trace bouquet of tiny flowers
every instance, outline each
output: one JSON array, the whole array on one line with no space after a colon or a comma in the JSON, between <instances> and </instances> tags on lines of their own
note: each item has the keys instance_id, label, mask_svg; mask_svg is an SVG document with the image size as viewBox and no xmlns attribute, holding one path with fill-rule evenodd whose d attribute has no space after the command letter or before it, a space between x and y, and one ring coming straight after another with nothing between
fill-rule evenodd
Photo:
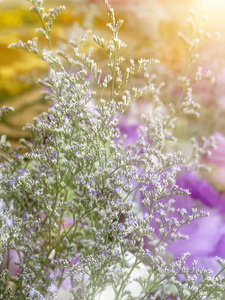
<instances>
[{"instance_id":1,"label":"bouquet of tiny flowers","mask_svg":"<svg viewBox=\"0 0 225 300\"><path fill-rule=\"evenodd\" d=\"M194 175L193 170L205 168L199 162L200 156L207 153L215 143L215 139L203 140L202 145L192 138L189 160L185 160L179 148L179 143L176 138L176 129L181 119L188 115L199 116L199 106L192 98L192 85L203 77L199 69L193 77L190 70L197 57L196 51L204 35L197 27L200 19L199 11L193 11L189 21L193 30L193 39L180 34L187 48L187 58L186 74L179 79L182 88L176 103L164 103L159 97L163 84L155 84L155 75L150 72L159 61L155 59L126 60L121 54L126 45L119 37L119 31L124 21L117 19L108 0L103 0L109 17L108 28L112 36L109 40L93 35L93 40L105 53L106 68L100 69L92 56L92 52L82 50L89 36L89 31L79 40L70 40L71 50L55 50L52 44L51 34L55 19L65 8L61 6L45 12L42 0L28 0L31 4L31 10L39 16L42 27L35 30L48 41L48 49L39 47L37 37L30 41L11 44L10 48L24 49L38 56L50 66L49 75L38 83L44 87L45 98L52 103L47 111L35 118L33 124L27 124L24 129L31 133L32 138L28 140L21 139L19 147L12 149L5 136L1 136L0 195L0 299L74 299L78 300L111 299L181 299L186 300L221 299L225 288L225 261L210 249L215 242L221 251L224 242L223 221L210 206L212 196L222 211L223 203L211 186ZM199 262L188 252L187 242L189 231L204 232L208 214L217 226L213 233L218 238L208 245L204 233L201 240L194 239L194 255L200 257ZM129 107L141 97L147 97L150 104L146 114L142 114L136 124L130 124L131 114ZM206 258L209 252L216 257L211 269L195 250L205 240L202 258ZM135 82L135 76L142 74L147 84L140 87L140 81ZM2 107L1 118L14 108ZM202 206L195 199L206 203L205 211L201 210ZM203 187L207 193L200 195L198 187ZM212 80L211 73L206 78Z\"/></svg>"}]
</instances>

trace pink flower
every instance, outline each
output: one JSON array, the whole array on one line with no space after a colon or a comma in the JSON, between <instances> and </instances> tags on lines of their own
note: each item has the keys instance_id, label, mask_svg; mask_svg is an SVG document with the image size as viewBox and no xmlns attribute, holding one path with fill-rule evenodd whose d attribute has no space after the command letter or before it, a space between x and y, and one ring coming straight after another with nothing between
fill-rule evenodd
<instances>
[{"instance_id":1,"label":"pink flower","mask_svg":"<svg viewBox=\"0 0 225 300\"><path fill-rule=\"evenodd\" d=\"M214 137L217 142L217 146L216 149L214 149L210 150L211 154L210 156L204 156L203 159L203 163L207 164L208 165L212 168L212 172L209 174L208 179L212 184L220 190L224 190L225 188L225 136L224 136L220 133L215 133L213 137Z\"/></svg>"},{"instance_id":2,"label":"pink flower","mask_svg":"<svg viewBox=\"0 0 225 300\"><path fill-rule=\"evenodd\" d=\"M215 95L214 99L216 99L216 103L217 103L220 109L224 110L225 108L225 95L224 97L225 91L225 68L223 68L219 73L216 79L215 85L216 83L215 91L216 95Z\"/></svg>"},{"instance_id":3,"label":"pink flower","mask_svg":"<svg viewBox=\"0 0 225 300\"><path fill-rule=\"evenodd\" d=\"M21 271L18 265L14 264L20 262L20 259L16 250L10 250L5 252L3 258L3 262L5 266L8 270L10 276L15 276L21 272ZM4 266L0 267L3 268L3 267Z\"/></svg>"}]
</instances>

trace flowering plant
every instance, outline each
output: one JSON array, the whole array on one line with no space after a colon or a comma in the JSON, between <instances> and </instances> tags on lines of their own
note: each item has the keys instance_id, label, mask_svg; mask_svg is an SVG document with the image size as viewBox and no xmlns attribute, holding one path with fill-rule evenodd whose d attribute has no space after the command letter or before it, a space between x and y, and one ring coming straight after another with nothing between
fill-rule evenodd
<instances>
[{"instance_id":1,"label":"flowering plant","mask_svg":"<svg viewBox=\"0 0 225 300\"><path fill-rule=\"evenodd\" d=\"M26 125L24 129L31 133L32 141L21 140L21 145L13 150L4 135L1 139L0 213L1 213L0 299L57 299L61 297L67 299L108 299L109 295L114 299L221 299L225 284L224 272L225 260L216 256L216 274L205 266L197 267L197 260L192 261L190 252L178 253L173 250L173 245L188 237L180 229L207 216L208 212L202 211L200 205L188 204L190 200L188 188L181 179L182 174L203 166L198 162L201 153L207 153L210 143L205 143L201 148L194 139L190 161L186 162L177 146L175 131L179 118L186 114L198 116L199 105L192 100L191 75L189 71L197 56L195 51L203 36L196 26L200 17L193 11L191 22L195 36L192 41L181 35L187 46L188 59L186 73L180 80L182 89L177 102L168 106L160 101L160 89L162 85L156 86L151 70L152 66L160 62L156 59L125 60L120 53L126 46L117 35L124 21L116 20L113 8L104 0L110 21L107 25L111 33L111 39L107 41L97 36L93 36L94 41L103 49L108 59L106 70L99 69L89 53L82 52L82 48L88 37L89 32L79 41L70 41L73 54L53 49L51 39L52 26L57 16L65 9L61 6L45 12L42 0L28 0L32 5L31 10L39 15L43 27L37 29L37 33L43 35L48 40L49 50L38 48L38 39L10 45L11 48L20 48L35 54L48 63L50 67L49 77L38 81L45 89L46 98L52 102L48 110L35 119L33 124ZM151 111L141 117L140 126L126 124L128 107L137 99L146 95L151 98ZM131 86L131 79L142 71L147 81L146 87ZM13 108L4 108L1 111L1 118ZM199 81L202 77L199 70L193 81ZM216 225L223 223L221 217ZM87 75L93 78L88 82Z\"/></svg>"}]
</instances>

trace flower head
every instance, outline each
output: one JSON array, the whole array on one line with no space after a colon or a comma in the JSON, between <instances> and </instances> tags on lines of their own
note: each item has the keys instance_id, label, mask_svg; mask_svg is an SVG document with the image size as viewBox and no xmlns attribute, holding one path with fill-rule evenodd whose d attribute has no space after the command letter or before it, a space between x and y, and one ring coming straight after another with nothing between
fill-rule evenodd
<instances>
[{"instance_id":1,"label":"flower head","mask_svg":"<svg viewBox=\"0 0 225 300\"><path fill-rule=\"evenodd\" d=\"M28 293L29 298L34 298L34 297L36 293L34 289L33 288L29 290Z\"/></svg>"},{"instance_id":2,"label":"flower head","mask_svg":"<svg viewBox=\"0 0 225 300\"><path fill-rule=\"evenodd\" d=\"M58 290L57 286L53 283L50 283L52 284L48 287L48 291L51 293L56 293Z\"/></svg>"},{"instance_id":3,"label":"flower head","mask_svg":"<svg viewBox=\"0 0 225 300\"><path fill-rule=\"evenodd\" d=\"M188 197L177 196L174 206L177 208L182 206L181 212L185 213L195 207L202 209L207 212L209 212L209 216L205 218L201 218L181 227L178 231L182 234L189 236L189 240L183 239L179 240L169 245L167 249L177 258L180 254L180 253L189 251L191 254L187 260L190 264L194 260L198 260L198 267L205 266L210 266L215 271L217 271L219 266L214 260L215 255L225 258L224 245L225 247L225 220L224 216L225 210L225 199L221 198L216 190L208 183L202 179L198 179L193 173L189 172L179 178L177 182L182 188L189 189L190 193Z\"/></svg>"}]
</instances>

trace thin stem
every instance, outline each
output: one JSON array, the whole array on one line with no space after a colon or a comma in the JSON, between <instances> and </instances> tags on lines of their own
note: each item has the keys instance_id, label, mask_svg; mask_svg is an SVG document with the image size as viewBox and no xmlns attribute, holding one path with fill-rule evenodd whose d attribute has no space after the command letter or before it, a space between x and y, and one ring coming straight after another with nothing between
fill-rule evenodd
<instances>
[{"instance_id":1,"label":"thin stem","mask_svg":"<svg viewBox=\"0 0 225 300\"><path fill-rule=\"evenodd\" d=\"M46 258L42 266L42 269L39 270L33 280L32 283L34 283L38 277L45 265L46 265L49 258L49 256L54 249L58 246L69 233L79 222L83 217L97 207L95 206L91 208L90 209L83 213L84 214L80 216L77 220L69 229L66 233L62 235L59 239L52 247L48 252L46 256Z\"/></svg>"}]
</instances>

